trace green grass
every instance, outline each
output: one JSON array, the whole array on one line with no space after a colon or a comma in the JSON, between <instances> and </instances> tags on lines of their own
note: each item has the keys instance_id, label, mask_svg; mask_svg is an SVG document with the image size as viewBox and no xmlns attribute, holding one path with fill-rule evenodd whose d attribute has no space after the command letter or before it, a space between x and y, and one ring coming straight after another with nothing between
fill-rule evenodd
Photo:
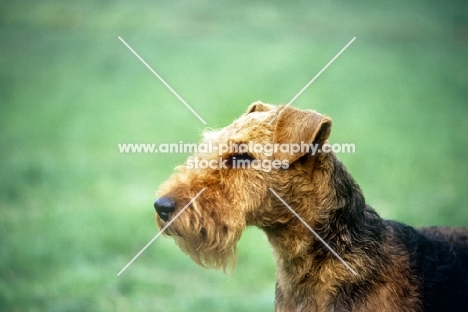
<instances>
[{"instance_id":1,"label":"green grass","mask_svg":"<svg viewBox=\"0 0 468 312\"><path fill-rule=\"evenodd\" d=\"M227 125L257 99L277 104L288 102L354 35L358 38L293 105L318 110L334 118L331 142L355 143L357 152L339 156L364 190L367 200L381 215L417 226L437 224L468 226L467 160L468 140L467 57L468 53L466 5L462 1L446 5L416 1L395 1L376 5L369 0L358 4L336 0L313 5L303 0L294 5L284 2L168 2L159 5L152 2L9 1L0 9L0 236L0 311L273 311L275 272L272 253L262 232L248 228L239 244L238 265L232 275L199 268L168 238L160 237L119 277L115 275L157 233L152 205L156 188L187 155L119 154L117 143L146 143L197 142L204 127L116 38L121 35L213 128Z\"/></svg>"}]
</instances>

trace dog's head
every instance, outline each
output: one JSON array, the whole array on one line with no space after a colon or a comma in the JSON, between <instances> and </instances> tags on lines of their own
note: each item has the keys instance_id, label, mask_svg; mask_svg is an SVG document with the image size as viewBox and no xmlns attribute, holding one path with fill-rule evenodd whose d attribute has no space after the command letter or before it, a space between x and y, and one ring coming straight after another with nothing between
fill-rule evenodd
<instances>
[{"instance_id":1,"label":"dog's head","mask_svg":"<svg viewBox=\"0 0 468 312\"><path fill-rule=\"evenodd\" d=\"M247 112L228 126L219 130L206 132L197 152L186 160L167 181L160 186L155 204L157 222L160 228L167 226L164 233L173 237L184 252L190 255L194 261L204 266L219 268L225 268L235 263L236 244L245 226L254 225L264 228L286 223L294 217L292 213L278 201L269 188L276 190L278 194L295 206L302 204L306 193L308 197L313 186L308 184L312 173L308 171L319 155L312 155L311 148L323 144L330 134L331 122L329 118L310 110L302 110L285 106L276 106L258 102L249 106Z\"/></svg>"}]
</instances>

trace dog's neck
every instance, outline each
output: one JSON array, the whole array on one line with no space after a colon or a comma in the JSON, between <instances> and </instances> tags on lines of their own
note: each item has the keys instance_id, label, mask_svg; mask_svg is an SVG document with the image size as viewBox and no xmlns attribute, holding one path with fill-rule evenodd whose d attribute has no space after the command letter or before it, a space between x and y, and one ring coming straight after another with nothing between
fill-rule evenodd
<instances>
[{"instance_id":1,"label":"dog's neck","mask_svg":"<svg viewBox=\"0 0 468 312\"><path fill-rule=\"evenodd\" d=\"M359 187L341 162L333 154L323 155L308 159L304 165L312 169L309 183L313 185L327 185L327 192L309 195L309 210L313 209L314 213L302 213L303 218L329 246L361 276L355 277L327 247L322 243L296 218L291 219L288 223L273 227L264 229L277 255L278 278L277 293L277 306L283 301L285 309L300 310L301 304L317 306L317 310L326 310L332 302L336 302L336 296L342 286L342 281L362 281L364 276L371 273L365 266L368 264L361 255L359 263L353 255L369 254L369 249L379 253L378 245L382 238L382 220L373 209L367 206L363 195ZM304 298L305 302L288 303L286 298ZM302 244L293 246L290 242L298 242ZM332 157L332 161L326 159ZM302 240L297 239L302 236Z\"/></svg>"}]
</instances>

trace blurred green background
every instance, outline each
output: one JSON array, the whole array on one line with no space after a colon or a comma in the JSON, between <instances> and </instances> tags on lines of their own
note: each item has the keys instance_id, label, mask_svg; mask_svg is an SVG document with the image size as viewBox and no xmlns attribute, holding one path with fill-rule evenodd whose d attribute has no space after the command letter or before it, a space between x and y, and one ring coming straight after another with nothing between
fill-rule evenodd
<instances>
[{"instance_id":1,"label":"blurred green background","mask_svg":"<svg viewBox=\"0 0 468 312\"><path fill-rule=\"evenodd\" d=\"M152 205L156 188L187 155L119 154L117 143L148 143L197 142L205 126L182 105L116 37L121 36L207 121L209 128L227 125L256 100L278 104L287 102L355 35L356 41L295 101L294 107L315 109L334 118L331 143L355 143L357 153L339 155L363 189L368 201L382 216L415 225L468 225L468 136L468 56L467 9L465 1L293 1L77 1L1 1L0 12L0 311L273 311L275 272L272 253L263 233L255 229L246 230L239 245L237 269L230 275L196 266L169 238L159 237L119 278L116 274L157 232Z\"/></svg>"}]
</instances>

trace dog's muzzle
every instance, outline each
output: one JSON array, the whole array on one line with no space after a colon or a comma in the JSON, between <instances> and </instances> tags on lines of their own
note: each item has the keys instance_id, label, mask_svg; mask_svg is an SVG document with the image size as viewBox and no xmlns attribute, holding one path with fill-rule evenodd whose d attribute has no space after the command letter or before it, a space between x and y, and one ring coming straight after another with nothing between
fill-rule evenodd
<instances>
[{"instance_id":1,"label":"dog's muzzle","mask_svg":"<svg viewBox=\"0 0 468 312\"><path fill-rule=\"evenodd\" d=\"M167 221L169 220L170 214L174 212L176 207L176 202L170 197L161 197L155 201L154 206L155 209L159 216L162 220Z\"/></svg>"}]
</instances>

